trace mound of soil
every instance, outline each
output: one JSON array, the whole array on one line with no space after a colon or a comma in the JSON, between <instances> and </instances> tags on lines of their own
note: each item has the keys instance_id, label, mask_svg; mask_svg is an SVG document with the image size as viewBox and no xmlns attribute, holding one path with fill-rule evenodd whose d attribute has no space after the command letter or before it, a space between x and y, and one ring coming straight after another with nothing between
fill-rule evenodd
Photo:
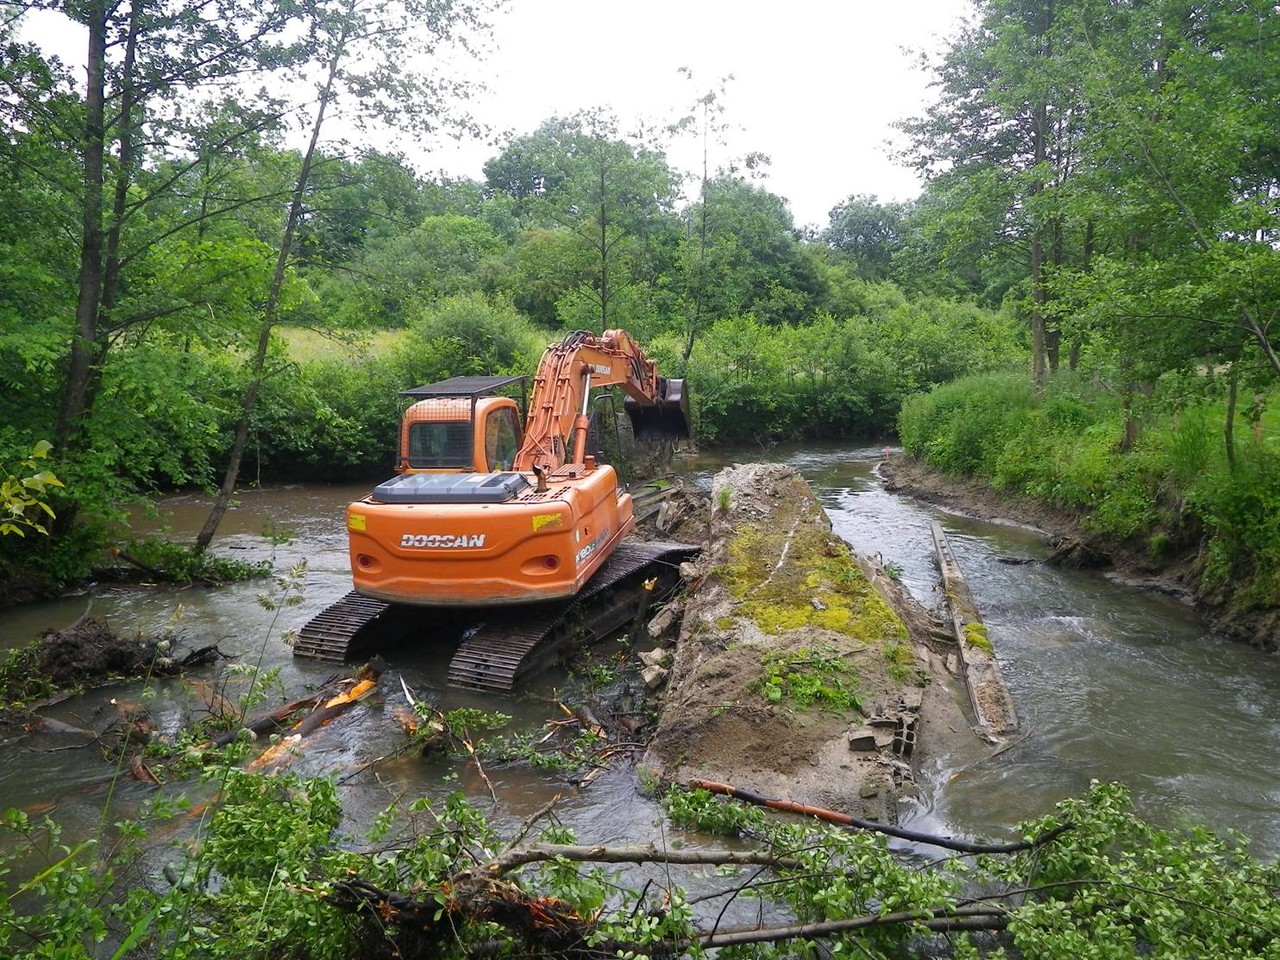
<instances>
[{"instance_id":1,"label":"mound of soil","mask_svg":"<svg viewBox=\"0 0 1280 960\"><path fill-rule=\"evenodd\" d=\"M115 676L133 676L145 673L157 658L156 644L136 638L131 640L117 635L103 622L95 618L86 618L66 629L45 631L37 643L36 670L59 688Z\"/></svg>"},{"instance_id":2,"label":"mound of soil","mask_svg":"<svg viewBox=\"0 0 1280 960\"><path fill-rule=\"evenodd\" d=\"M709 534L689 588L682 625L657 728L643 763L661 779L679 783L700 779L728 782L743 789L884 821L896 820L896 801L903 786L912 783L912 767L932 750L978 757L989 751L965 718L942 660L929 652L923 634L931 626L928 615L892 589L880 589L892 582L837 537L806 481L790 466L754 463L723 470L714 480ZM857 697L809 700L804 691L819 685Z\"/></svg>"}]
</instances>

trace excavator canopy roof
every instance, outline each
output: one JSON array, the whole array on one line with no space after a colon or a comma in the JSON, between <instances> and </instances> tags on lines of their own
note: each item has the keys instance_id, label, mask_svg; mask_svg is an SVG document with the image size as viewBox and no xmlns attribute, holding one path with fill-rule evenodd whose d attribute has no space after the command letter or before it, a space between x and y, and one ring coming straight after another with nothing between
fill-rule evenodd
<instances>
[{"instance_id":1,"label":"excavator canopy roof","mask_svg":"<svg viewBox=\"0 0 1280 960\"><path fill-rule=\"evenodd\" d=\"M526 380L526 376L458 376L435 383L416 387L400 392L400 396L419 398L464 397L473 398L492 393L510 384Z\"/></svg>"}]
</instances>

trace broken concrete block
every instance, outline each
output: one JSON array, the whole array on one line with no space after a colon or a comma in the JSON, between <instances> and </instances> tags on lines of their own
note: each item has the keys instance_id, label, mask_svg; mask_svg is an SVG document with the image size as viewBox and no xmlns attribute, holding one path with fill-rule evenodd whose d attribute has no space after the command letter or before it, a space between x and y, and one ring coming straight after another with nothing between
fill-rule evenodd
<instances>
[{"instance_id":1,"label":"broken concrete block","mask_svg":"<svg viewBox=\"0 0 1280 960\"><path fill-rule=\"evenodd\" d=\"M646 667L664 667L671 658L671 654L669 650L659 649L641 651L637 656Z\"/></svg>"},{"instance_id":2,"label":"broken concrete block","mask_svg":"<svg viewBox=\"0 0 1280 960\"><path fill-rule=\"evenodd\" d=\"M901 697L902 709L909 712L916 712L920 710L923 702L924 690L922 687L908 687L904 689Z\"/></svg>"},{"instance_id":3,"label":"broken concrete block","mask_svg":"<svg viewBox=\"0 0 1280 960\"><path fill-rule=\"evenodd\" d=\"M860 752L873 751L877 749L876 735L870 728L863 726L851 728L848 734L849 750Z\"/></svg>"},{"instance_id":4,"label":"broken concrete block","mask_svg":"<svg viewBox=\"0 0 1280 960\"><path fill-rule=\"evenodd\" d=\"M673 606L667 606L660 611L650 621L647 628L650 637L655 639L668 633L675 621L676 611Z\"/></svg>"},{"instance_id":5,"label":"broken concrete block","mask_svg":"<svg viewBox=\"0 0 1280 960\"><path fill-rule=\"evenodd\" d=\"M665 682L669 672L666 668L659 666L646 666L642 672L642 677L648 689L653 690L659 687Z\"/></svg>"}]
</instances>

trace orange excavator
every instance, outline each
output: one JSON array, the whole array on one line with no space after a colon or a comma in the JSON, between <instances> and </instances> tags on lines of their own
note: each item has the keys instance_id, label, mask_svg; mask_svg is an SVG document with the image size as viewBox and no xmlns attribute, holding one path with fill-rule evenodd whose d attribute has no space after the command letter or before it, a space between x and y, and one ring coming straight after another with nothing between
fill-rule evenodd
<instances>
[{"instance_id":1,"label":"orange excavator","mask_svg":"<svg viewBox=\"0 0 1280 960\"><path fill-rule=\"evenodd\" d=\"M522 438L516 400L501 393L524 381L524 377L459 377L404 392L414 400L401 419L397 475L347 507L347 529L354 590L303 627L294 646L294 655L344 660L366 629L394 607L459 608L475 618L450 668L451 684L503 690L564 654L570 610L587 612L571 620L590 623L590 633L608 632L635 615L636 581L673 568L696 548L667 542L623 543L635 523L633 496L621 484L614 468L587 451L593 391L620 388L636 440L671 441L690 436L684 381L664 378L627 332L612 329L599 336L581 330L546 348L534 378Z\"/></svg>"}]
</instances>

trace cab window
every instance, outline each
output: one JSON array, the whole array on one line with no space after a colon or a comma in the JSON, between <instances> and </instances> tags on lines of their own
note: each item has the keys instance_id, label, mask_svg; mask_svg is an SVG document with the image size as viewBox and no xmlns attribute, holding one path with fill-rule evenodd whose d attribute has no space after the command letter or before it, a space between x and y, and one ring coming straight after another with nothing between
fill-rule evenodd
<instances>
[{"instance_id":1,"label":"cab window","mask_svg":"<svg viewBox=\"0 0 1280 960\"><path fill-rule=\"evenodd\" d=\"M417 422L409 425L409 465L414 468L424 469L437 468L467 469L471 468L471 432L469 423L456 421L439 422Z\"/></svg>"},{"instance_id":2,"label":"cab window","mask_svg":"<svg viewBox=\"0 0 1280 960\"><path fill-rule=\"evenodd\" d=\"M486 456L488 471L505 471L511 469L518 449L516 411L509 406L490 411L486 418Z\"/></svg>"}]
</instances>

